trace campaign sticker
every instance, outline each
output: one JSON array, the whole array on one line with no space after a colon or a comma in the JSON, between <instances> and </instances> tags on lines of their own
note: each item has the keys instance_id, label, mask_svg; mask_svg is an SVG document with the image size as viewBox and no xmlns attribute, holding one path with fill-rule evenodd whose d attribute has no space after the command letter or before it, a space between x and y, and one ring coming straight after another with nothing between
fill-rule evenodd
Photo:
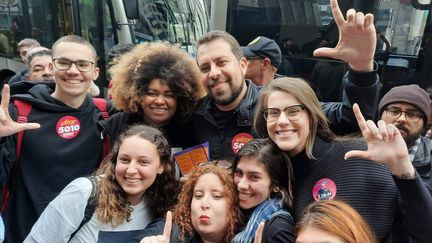
<instances>
[{"instance_id":1,"label":"campaign sticker","mask_svg":"<svg viewBox=\"0 0 432 243\"><path fill-rule=\"evenodd\" d=\"M336 185L331 179L325 178L316 182L313 188L312 194L315 201L330 200L334 199L336 195L337 190Z\"/></svg>"},{"instance_id":2,"label":"campaign sticker","mask_svg":"<svg viewBox=\"0 0 432 243\"><path fill-rule=\"evenodd\" d=\"M77 118L76 118L72 116L64 116L58 121L56 126L56 130L59 136L65 139L71 139L75 137L79 134L80 130L80 123Z\"/></svg>"},{"instance_id":3,"label":"campaign sticker","mask_svg":"<svg viewBox=\"0 0 432 243\"><path fill-rule=\"evenodd\" d=\"M248 142L253 139L253 136L247 133L239 133L233 138L231 143L232 149L235 155L247 142Z\"/></svg>"}]
</instances>

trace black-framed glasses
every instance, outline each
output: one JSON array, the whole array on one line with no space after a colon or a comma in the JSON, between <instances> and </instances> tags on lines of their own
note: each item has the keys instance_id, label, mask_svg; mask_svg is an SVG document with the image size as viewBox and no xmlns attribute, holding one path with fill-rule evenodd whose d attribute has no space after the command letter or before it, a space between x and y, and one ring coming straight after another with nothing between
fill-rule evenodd
<instances>
[{"instance_id":1,"label":"black-framed glasses","mask_svg":"<svg viewBox=\"0 0 432 243\"><path fill-rule=\"evenodd\" d=\"M301 104L297 104L299 105L295 105L289 106L281 110L278 108L270 108L264 109L262 113L264 117L264 119L268 122L274 122L278 120L282 112L283 111L287 118L291 121L295 121L299 120L302 116L305 106Z\"/></svg>"},{"instance_id":2,"label":"black-framed glasses","mask_svg":"<svg viewBox=\"0 0 432 243\"><path fill-rule=\"evenodd\" d=\"M423 116L420 112L414 111L404 111L398 108L390 107L385 109L386 114L389 118L393 119L397 119L403 114L405 115L405 119L410 122L418 122Z\"/></svg>"},{"instance_id":3,"label":"black-framed glasses","mask_svg":"<svg viewBox=\"0 0 432 243\"><path fill-rule=\"evenodd\" d=\"M84 72L88 72L92 70L93 68L94 62L89 61L85 60L81 60L73 61L68 59L62 58L55 58L54 60L53 58L53 63L56 69L61 70L59 71L64 71L69 70L73 63L76 67L79 71Z\"/></svg>"},{"instance_id":4,"label":"black-framed glasses","mask_svg":"<svg viewBox=\"0 0 432 243\"><path fill-rule=\"evenodd\" d=\"M260 60L265 59L263 57L255 56L253 57L246 57L245 56L246 60L250 61L251 60L258 60L262 59Z\"/></svg>"}]
</instances>

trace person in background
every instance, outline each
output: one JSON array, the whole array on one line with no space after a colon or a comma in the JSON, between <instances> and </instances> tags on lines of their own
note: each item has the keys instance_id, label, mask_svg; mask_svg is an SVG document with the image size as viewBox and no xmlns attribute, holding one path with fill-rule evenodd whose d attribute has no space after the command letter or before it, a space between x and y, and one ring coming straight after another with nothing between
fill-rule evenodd
<instances>
[{"instance_id":1,"label":"person in background","mask_svg":"<svg viewBox=\"0 0 432 243\"><path fill-rule=\"evenodd\" d=\"M248 62L246 72L244 77L253 81L256 85L261 86L266 84L270 81L281 76L276 74L277 70L282 64L282 56L281 51L279 47L275 41L266 37L262 36L258 36L253 40L246 46L242 48L244 56Z\"/></svg>"},{"instance_id":2,"label":"person in background","mask_svg":"<svg viewBox=\"0 0 432 243\"><path fill-rule=\"evenodd\" d=\"M30 50L27 54L28 65L27 66L28 72L24 79L30 81L35 81L54 82L53 72L52 53L50 49L43 47L35 47Z\"/></svg>"},{"instance_id":3,"label":"person in background","mask_svg":"<svg viewBox=\"0 0 432 243\"><path fill-rule=\"evenodd\" d=\"M343 243L347 242L352 243L378 243L368 225L357 211L349 205L339 200L325 200L314 202L305 208L299 220L296 225L296 232L297 236L296 243L311 243L322 242Z\"/></svg>"},{"instance_id":4,"label":"person in background","mask_svg":"<svg viewBox=\"0 0 432 243\"><path fill-rule=\"evenodd\" d=\"M8 37L3 33L0 32L0 52L3 53L10 55L13 54L13 47L12 47Z\"/></svg>"},{"instance_id":5,"label":"person in background","mask_svg":"<svg viewBox=\"0 0 432 243\"><path fill-rule=\"evenodd\" d=\"M27 93L34 85L38 84L43 83L53 89L55 88L55 83L53 73L52 52L50 49L43 47L34 47L27 53L28 65L26 66L28 71L24 76L24 80L14 83L10 84L10 95L23 94Z\"/></svg>"},{"instance_id":6,"label":"person in background","mask_svg":"<svg viewBox=\"0 0 432 243\"><path fill-rule=\"evenodd\" d=\"M179 201L173 212L174 229L171 232L171 214L168 214L166 225L162 235L149 236L142 239L140 243L145 243L156 242L160 243L175 242L187 242L192 243L213 242L218 243L231 242L240 224L241 213L238 207L238 199L232 177L229 171L224 168L210 164L199 167L195 170L183 185L179 197ZM163 222L159 231L162 232Z\"/></svg>"},{"instance_id":7,"label":"person in background","mask_svg":"<svg viewBox=\"0 0 432 243\"><path fill-rule=\"evenodd\" d=\"M432 158L431 154L432 150L431 143L431 139L426 137L422 136L423 131L428 123L431 110L431 102L428 93L417 85L416 84L398 86L393 88L385 94L379 103L378 108L379 115L381 120L388 124L392 124L398 128L405 142L409 152L411 161L416 171L427 185L432 189Z\"/></svg>"},{"instance_id":8,"label":"person in background","mask_svg":"<svg viewBox=\"0 0 432 243\"><path fill-rule=\"evenodd\" d=\"M119 43L115 45L108 51L108 59L107 70L108 70L117 63L121 55L125 54L133 49L135 45L131 43ZM111 92L112 85L113 81L110 76L110 74L108 71L108 77L109 81L107 97L108 99L112 99Z\"/></svg>"},{"instance_id":9,"label":"person in background","mask_svg":"<svg viewBox=\"0 0 432 243\"><path fill-rule=\"evenodd\" d=\"M115 138L130 125L139 123L158 127L164 133L170 144L174 148L184 149L196 145L191 133L192 129L189 120L195 110L199 98L202 92L198 83L199 71L196 64L191 56L182 50L168 43L147 43L136 46L133 50L121 56L117 64L110 69L114 83L111 91L113 104L119 110L123 111L102 122L102 127L112 142Z\"/></svg>"},{"instance_id":10,"label":"person in background","mask_svg":"<svg viewBox=\"0 0 432 243\"><path fill-rule=\"evenodd\" d=\"M289 158L281 151L268 139L253 139L243 146L238 152L234 160L232 167L234 182L237 188L239 200L239 205L243 212L246 225L235 237L233 242L252 242L255 236L258 225L265 220L264 230L262 234L261 242L295 242L295 236L294 221L291 215L293 198L291 192L292 188L293 172Z\"/></svg>"},{"instance_id":11,"label":"person in background","mask_svg":"<svg viewBox=\"0 0 432 243\"><path fill-rule=\"evenodd\" d=\"M22 60L25 65L28 65L27 54L27 52L31 49L35 47L39 47L40 45L38 41L34 39L26 38L20 41L17 45L18 51ZM28 71L29 70L25 69L20 72L14 75L8 82L8 84L10 84L18 82L24 79L25 78L23 78Z\"/></svg>"},{"instance_id":12,"label":"person in background","mask_svg":"<svg viewBox=\"0 0 432 243\"><path fill-rule=\"evenodd\" d=\"M296 44L292 38L283 38L281 41L281 47L282 55L290 56L294 55L298 55L300 51L298 44Z\"/></svg>"},{"instance_id":13,"label":"person in background","mask_svg":"<svg viewBox=\"0 0 432 243\"><path fill-rule=\"evenodd\" d=\"M166 213L176 202L177 185L174 176L174 164L172 159L168 142L159 130L148 126L138 125L132 127L120 136L105 164L95 173L97 178L95 185L98 189L93 188L90 180L84 177L74 180L49 204L33 227L30 233L24 242L80 242L84 243L99 242L128 242L151 221L155 218L163 217ZM80 227L86 206L92 193L97 200L94 213L89 221Z\"/></svg>"}]
</instances>

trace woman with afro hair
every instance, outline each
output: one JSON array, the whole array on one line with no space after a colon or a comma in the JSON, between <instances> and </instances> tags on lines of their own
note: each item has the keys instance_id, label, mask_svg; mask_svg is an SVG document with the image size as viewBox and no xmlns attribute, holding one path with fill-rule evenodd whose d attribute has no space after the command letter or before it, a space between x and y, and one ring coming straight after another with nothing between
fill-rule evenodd
<instances>
[{"instance_id":1,"label":"woman with afro hair","mask_svg":"<svg viewBox=\"0 0 432 243\"><path fill-rule=\"evenodd\" d=\"M199 70L195 61L189 54L177 47L168 43L154 42L138 45L120 57L117 63L110 70L113 82L111 92L113 105L121 111L100 124L111 141L113 141L132 124L143 124L155 127L161 130L173 148L185 149L195 144L189 119L194 112L199 98L203 95L203 90L199 84Z\"/></svg>"}]
</instances>

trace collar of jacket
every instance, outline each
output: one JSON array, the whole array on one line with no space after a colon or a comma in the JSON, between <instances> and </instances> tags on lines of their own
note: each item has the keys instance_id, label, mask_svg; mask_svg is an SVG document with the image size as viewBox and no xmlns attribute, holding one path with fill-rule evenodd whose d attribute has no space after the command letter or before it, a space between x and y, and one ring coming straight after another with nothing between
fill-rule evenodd
<instances>
[{"instance_id":1,"label":"collar of jacket","mask_svg":"<svg viewBox=\"0 0 432 243\"><path fill-rule=\"evenodd\" d=\"M236 107L233 111L237 116L237 122L239 126L252 126L254 115L256 104L260 93L261 87L256 85L249 79L245 80L247 87L247 92L245 96L240 103L238 107ZM195 112L196 115L204 116L208 115L212 116L211 112L212 106L216 104L214 104L214 100L206 96L202 98L196 111Z\"/></svg>"}]
</instances>

